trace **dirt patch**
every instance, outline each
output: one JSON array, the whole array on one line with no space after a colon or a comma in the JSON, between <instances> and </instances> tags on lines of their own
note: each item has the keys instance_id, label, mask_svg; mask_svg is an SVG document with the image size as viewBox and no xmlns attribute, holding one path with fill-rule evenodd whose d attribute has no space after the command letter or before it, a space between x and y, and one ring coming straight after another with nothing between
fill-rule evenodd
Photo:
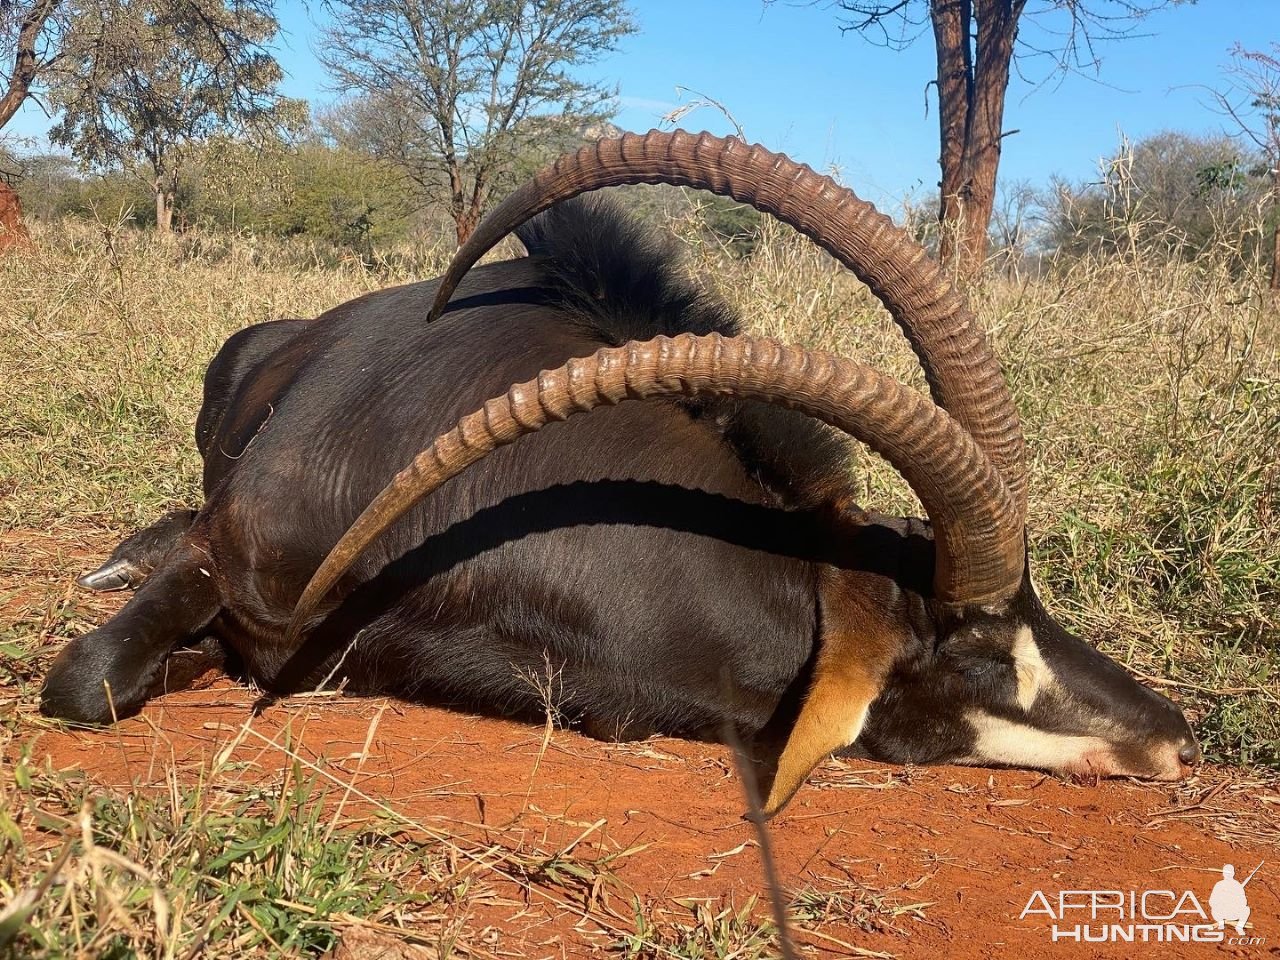
<instances>
[{"instance_id":1,"label":"dirt patch","mask_svg":"<svg viewBox=\"0 0 1280 960\"><path fill-rule=\"evenodd\" d=\"M45 731L37 736L33 752L60 769L82 770L108 789L162 788L171 771L191 782L222 754L246 782L268 780L294 757L337 787L354 784L348 815L357 821L384 806L423 830L447 832L477 849L499 838L525 852L550 856L572 844L577 858L609 860L628 850L610 869L624 886L595 905L602 927L559 892L546 899L512 885L509 904L484 907L478 920L526 955L585 954L605 944L626 918L627 897L745 902L763 891L759 854L729 753L720 747L662 739L627 745L602 744L563 730L551 734L523 725L387 701L334 698L278 706L252 719L250 693L222 680L209 689L173 694L108 732ZM1052 943L1046 916L1017 919L1036 889L1055 902L1059 890L1192 890L1204 905L1224 863L1235 863L1242 876L1264 859L1277 860L1279 793L1212 768L1176 789L1119 782L1075 786L1031 773L950 768L914 770L831 760L770 829L783 885L791 892L808 890L857 902L885 896L895 905L928 904L893 919L869 913L866 930L835 913L814 929L853 946L905 956L1018 954L1025 957L1093 956L1097 951ZM1263 868L1248 886L1257 933L1280 937L1280 873ZM803 933L796 939L842 953L840 945Z\"/></svg>"},{"instance_id":2,"label":"dirt patch","mask_svg":"<svg viewBox=\"0 0 1280 960\"><path fill-rule=\"evenodd\" d=\"M484 872L490 893L472 904L468 928L475 953L498 956L597 956L634 928L633 897L673 916L697 914L698 904L743 906L759 895L755 912L767 916L759 850L729 752L722 747L658 738L635 744L602 744L576 734L383 700L328 695L290 700L253 716L254 693L221 678L206 688L171 694L107 731L74 731L42 723L21 703L18 720L34 761L80 772L108 791L164 790L168 781L195 782L217 764L246 785L270 782L291 765L333 788L330 797L352 825L373 816L398 818L410 833L450 837L462 863ZM909 769L833 759L769 827L781 883L796 899L796 943L813 954L969 957L1280 956L1280 794L1274 783L1223 768L1205 768L1189 783L1163 787L1120 781L1078 785L1031 773L950 768ZM1260 946L1219 943L1083 944L1053 940L1044 907L1019 919L1038 890L1056 911L1060 891L1191 891L1205 910L1224 863L1233 863L1241 879L1266 859L1247 888L1252 911L1249 935L1267 938ZM600 864L609 881L546 885L505 867L502 853L507 850L549 865L561 858ZM110 542L53 545L32 537L31 557L50 552L65 578ZM1059 927L1116 922L1116 912L1076 910ZM0 598L15 587L8 574L0 579ZM1173 909L1156 895L1150 913ZM39 577L52 596L66 587Z\"/></svg>"}]
</instances>

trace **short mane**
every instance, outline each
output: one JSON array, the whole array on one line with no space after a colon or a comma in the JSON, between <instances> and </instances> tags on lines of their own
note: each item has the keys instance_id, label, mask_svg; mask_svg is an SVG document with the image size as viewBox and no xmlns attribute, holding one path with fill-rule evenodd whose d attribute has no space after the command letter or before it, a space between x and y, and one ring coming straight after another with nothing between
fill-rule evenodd
<instances>
[{"instance_id":1,"label":"short mane","mask_svg":"<svg viewBox=\"0 0 1280 960\"><path fill-rule=\"evenodd\" d=\"M688 273L685 253L679 242L628 214L611 196L595 193L561 203L523 225L516 234L538 263L554 302L576 315L602 342L615 347L630 341L683 333L735 335L743 330L738 314L728 303L693 280ZM852 445L845 435L805 415L772 405L726 398L684 404L691 415L712 425L730 443L748 468L788 505L812 507L831 500L851 501L854 493L851 465Z\"/></svg>"}]
</instances>

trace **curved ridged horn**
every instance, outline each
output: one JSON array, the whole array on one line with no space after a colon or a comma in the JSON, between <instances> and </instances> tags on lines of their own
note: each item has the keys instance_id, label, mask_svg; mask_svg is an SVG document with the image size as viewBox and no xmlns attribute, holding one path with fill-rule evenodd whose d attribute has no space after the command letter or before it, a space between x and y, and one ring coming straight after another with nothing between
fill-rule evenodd
<instances>
[{"instance_id":1,"label":"curved ridged horn","mask_svg":"<svg viewBox=\"0 0 1280 960\"><path fill-rule=\"evenodd\" d=\"M680 335L599 350L509 389L439 437L381 491L334 546L304 589L285 636L292 643L319 603L369 544L423 498L490 452L548 424L603 405L657 397L727 394L789 406L844 430L886 458L907 480L932 520L936 544L935 591L942 601L991 604L1011 597L1021 581L1024 557L1022 525L1016 508L996 470L965 429L925 397L869 367L825 353L784 346L765 338Z\"/></svg>"},{"instance_id":2,"label":"curved ridged horn","mask_svg":"<svg viewBox=\"0 0 1280 960\"><path fill-rule=\"evenodd\" d=\"M654 130L645 135L628 134L590 144L555 161L497 205L455 255L438 288L429 319L438 318L467 271L500 240L534 215L566 199L603 187L640 183L662 183L695 187L732 198L774 216L803 233L851 270L891 312L920 360L935 401L970 432L1000 472L1023 521L1027 490L1024 442L1016 409L999 365L963 297L925 250L892 221L846 188L785 156L735 138Z\"/></svg>"}]
</instances>

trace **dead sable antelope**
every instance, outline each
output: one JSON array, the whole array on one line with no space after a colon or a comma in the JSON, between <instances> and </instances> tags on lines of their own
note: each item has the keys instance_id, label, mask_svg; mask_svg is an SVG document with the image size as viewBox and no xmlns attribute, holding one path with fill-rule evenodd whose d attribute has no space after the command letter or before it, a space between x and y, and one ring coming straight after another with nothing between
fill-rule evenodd
<instances>
[{"instance_id":1,"label":"dead sable antelope","mask_svg":"<svg viewBox=\"0 0 1280 960\"><path fill-rule=\"evenodd\" d=\"M542 715L544 693L530 680L552 668L552 695L561 714L595 737L739 737L757 759L770 813L780 809L824 755L844 749L889 762L1011 765L1068 773L1180 779L1199 756L1182 712L1054 622L1030 585L1024 539L1027 477L1020 424L999 366L965 303L919 246L850 191L781 156L734 139L659 132L602 141L561 159L502 203L460 251L443 279L371 293L312 320L263 323L232 335L209 366L197 428L207 502L130 538L84 585L139 588L116 618L66 647L52 667L41 696L45 713L96 724L138 709L159 682L173 651L212 635L229 649L246 675L271 692L346 680L348 688L513 715ZM574 197L601 187L638 182L685 184L729 195L792 224L847 266L885 303L924 365L933 401L853 361L742 335L731 309L686 279L674 252L602 200ZM892 463L919 496L929 521L881 516L854 506L848 437L864 442ZM530 256L472 269L481 255L514 229Z\"/></svg>"}]
</instances>

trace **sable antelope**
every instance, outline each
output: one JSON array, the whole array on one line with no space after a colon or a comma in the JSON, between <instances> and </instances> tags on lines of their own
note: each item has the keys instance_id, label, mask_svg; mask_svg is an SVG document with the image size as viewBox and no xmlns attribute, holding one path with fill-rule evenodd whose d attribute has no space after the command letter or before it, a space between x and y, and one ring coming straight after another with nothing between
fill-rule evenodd
<instances>
[{"instance_id":1,"label":"sable antelope","mask_svg":"<svg viewBox=\"0 0 1280 960\"><path fill-rule=\"evenodd\" d=\"M768 813L779 810L823 756L843 748L891 762L997 764L1094 774L1182 778L1199 754L1182 712L1051 619L1030 584L1024 538L1027 477L1020 423L999 366L962 298L918 245L849 191L784 157L733 139L654 132L602 141L560 159L503 202L460 250L443 279L371 293L312 320L265 323L232 335L209 367L196 435L204 463L205 505L130 539L85 584L139 588L108 624L70 643L50 669L41 704L49 714L98 723L142 705L174 650L210 634L231 649L246 674L273 692L344 679L350 688L515 715L541 714L543 695L528 678L552 666L557 709L596 737L639 737L655 732L714 740L727 731L750 746L765 784ZM675 252L588 191L635 182L686 184L729 195L792 224L853 271L887 306L924 365L933 401L854 361L740 335L738 320L724 303L683 277ZM862 441L891 462L919 495L929 521L870 514L854 505L847 437ZM483 253L515 229L530 256L472 269Z\"/></svg>"}]
</instances>

